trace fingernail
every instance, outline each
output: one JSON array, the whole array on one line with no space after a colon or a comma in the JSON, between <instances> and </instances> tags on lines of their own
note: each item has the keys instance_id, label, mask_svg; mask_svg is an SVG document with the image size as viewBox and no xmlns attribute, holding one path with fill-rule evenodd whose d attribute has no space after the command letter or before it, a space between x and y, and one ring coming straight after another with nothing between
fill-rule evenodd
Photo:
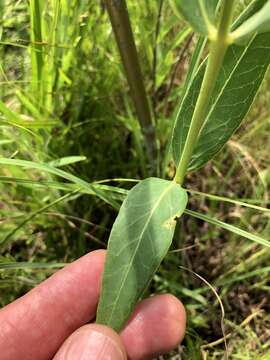
<instances>
[{"instance_id":1,"label":"fingernail","mask_svg":"<svg viewBox=\"0 0 270 360\"><path fill-rule=\"evenodd\" d=\"M109 336L101 332L94 330L89 331L78 331L77 334L73 334L71 341L66 345L65 354L61 359L68 360L120 360L125 360L126 358L122 350L116 342Z\"/></svg>"}]
</instances>

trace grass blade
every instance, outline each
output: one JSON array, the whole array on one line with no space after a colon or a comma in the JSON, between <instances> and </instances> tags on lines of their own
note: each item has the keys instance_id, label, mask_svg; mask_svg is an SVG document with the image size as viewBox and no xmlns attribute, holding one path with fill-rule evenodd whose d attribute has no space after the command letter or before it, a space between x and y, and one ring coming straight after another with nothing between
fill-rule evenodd
<instances>
[{"instance_id":1,"label":"grass blade","mask_svg":"<svg viewBox=\"0 0 270 360\"><path fill-rule=\"evenodd\" d=\"M43 269L48 269L48 270L52 269L56 269L61 268L67 265L66 263L43 263L19 262L1 262L0 260L0 270L19 270L28 269L32 270Z\"/></svg>"},{"instance_id":2,"label":"grass blade","mask_svg":"<svg viewBox=\"0 0 270 360\"><path fill-rule=\"evenodd\" d=\"M270 209L269 209L255 205L248 203L245 202L237 199L233 199L225 197L212 194L210 194L202 192L186 189L190 194L198 195L201 196L206 197L214 201L220 201L227 202L232 204L241 206L253 209L264 212L269 213L270 213Z\"/></svg>"},{"instance_id":3,"label":"grass blade","mask_svg":"<svg viewBox=\"0 0 270 360\"><path fill-rule=\"evenodd\" d=\"M66 172L62 170L44 163L38 163L30 161L25 160L15 159L0 158L0 164L5 165L9 165L18 166L30 169L35 169L61 177L72 182L88 192L90 192L111 205L117 209L119 209L119 204L109 196L104 193L104 192L98 187L102 185L97 186L93 184L87 182L81 179L76 176ZM104 188L105 184L103 187Z\"/></svg>"},{"instance_id":4,"label":"grass blade","mask_svg":"<svg viewBox=\"0 0 270 360\"><path fill-rule=\"evenodd\" d=\"M257 235L248 232L233 225L229 224L228 224L217 219L211 217L207 215L198 213L198 212L187 209L186 208L185 213L201 220L203 220L213 225L220 227L233 233L240 236L264 246L270 247L270 241L267 240Z\"/></svg>"},{"instance_id":5,"label":"grass blade","mask_svg":"<svg viewBox=\"0 0 270 360\"><path fill-rule=\"evenodd\" d=\"M41 96L42 78L43 64L44 66L43 56L42 43L43 39L42 34L42 16L43 0L30 0L29 7L30 5L31 29L31 39L32 45L31 49L32 65L32 79L33 93Z\"/></svg>"},{"instance_id":6,"label":"grass blade","mask_svg":"<svg viewBox=\"0 0 270 360\"><path fill-rule=\"evenodd\" d=\"M29 215L16 227L11 231L0 241L0 245L6 245L6 244L11 237L21 228L25 225L35 217L50 208L54 206L67 199L73 195L79 192L79 191L76 190L72 192L65 195L46 205L34 212L33 212Z\"/></svg>"},{"instance_id":7,"label":"grass blade","mask_svg":"<svg viewBox=\"0 0 270 360\"><path fill-rule=\"evenodd\" d=\"M57 167L57 168L83 161L85 161L87 158L84 156L66 156L68 157L63 157L52 161L48 163L50 166Z\"/></svg>"}]
</instances>

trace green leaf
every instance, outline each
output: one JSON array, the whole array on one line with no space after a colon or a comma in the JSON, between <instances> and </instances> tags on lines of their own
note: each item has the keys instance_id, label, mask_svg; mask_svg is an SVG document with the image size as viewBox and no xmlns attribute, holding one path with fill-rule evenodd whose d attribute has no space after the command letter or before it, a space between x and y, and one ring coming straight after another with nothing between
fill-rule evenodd
<instances>
[{"instance_id":1,"label":"green leaf","mask_svg":"<svg viewBox=\"0 0 270 360\"><path fill-rule=\"evenodd\" d=\"M266 32L270 32L270 1L268 1L261 9L248 19L231 34L231 38L234 43L243 44L247 43L255 34L265 33Z\"/></svg>"},{"instance_id":2,"label":"green leaf","mask_svg":"<svg viewBox=\"0 0 270 360\"><path fill-rule=\"evenodd\" d=\"M23 128L24 130L33 129L37 129L46 127L50 127L56 124L56 122L54 121L47 121L43 120L33 121L24 119L17 113L8 108L5 103L0 100L0 111L4 116L4 120L0 119L0 124L16 126L15 127ZM35 134L29 131L31 133L35 135Z\"/></svg>"},{"instance_id":3,"label":"green leaf","mask_svg":"<svg viewBox=\"0 0 270 360\"><path fill-rule=\"evenodd\" d=\"M54 161L49 162L49 165L55 167L61 167L72 164L82 161L86 161L84 160L88 159L84 156L66 156L68 157L63 157L58 159L52 160Z\"/></svg>"},{"instance_id":4,"label":"green leaf","mask_svg":"<svg viewBox=\"0 0 270 360\"><path fill-rule=\"evenodd\" d=\"M0 260L0 270L13 270L32 269L34 270L39 269L55 269L62 268L68 264L66 263L44 263L38 262L40 263L35 262L31 263L32 262L1 262Z\"/></svg>"},{"instance_id":5,"label":"green leaf","mask_svg":"<svg viewBox=\"0 0 270 360\"><path fill-rule=\"evenodd\" d=\"M239 126L250 108L260 86L270 62L270 32L256 36L244 47L240 47L236 45L232 45L228 50L211 99L206 118L191 159L188 170L194 170L202 166L217 154ZM206 66L206 61L204 61L193 80L192 84L188 89L181 103L174 127L172 141L172 147L174 162L178 165L184 146L195 106L199 93ZM246 18L245 12L241 17ZM256 7L251 8L255 11ZM250 7L248 10L250 16ZM241 22L241 19L236 22Z\"/></svg>"},{"instance_id":6,"label":"green leaf","mask_svg":"<svg viewBox=\"0 0 270 360\"><path fill-rule=\"evenodd\" d=\"M207 41L204 37L200 36L194 49L194 51L192 55L191 60L189 64L188 70L184 84L183 91L184 95L191 84L199 66L203 51L204 51Z\"/></svg>"},{"instance_id":7,"label":"green leaf","mask_svg":"<svg viewBox=\"0 0 270 360\"><path fill-rule=\"evenodd\" d=\"M130 191L121 208L118 216L113 226L109 240L102 286L102 291L97 313L97 322L110 326L117 331L121 330L150 281L170 247L175 227L175 218L180 217L187 205L187 192L176 183L156 178L149 178L139 183Z\"/></svg>"},{"instance_id":8,"label":"green leaf","mask_svg":"<svg viewBox=\"0 0 270 360\"><path fill-rule=\"evenodd\" d=\"M0 146L6 145L14 142L14 140L10 139L2 139L4 140L0 140Z\"/></svg>"},{"instance_id":9,"label":"green leaf","mask_svg":"<svg viewBox=\"0 0 270 360\"><path fill-rule=\"evenodd\" d=\"M72 195L78 192L78 190L76 190L71 193L68 193L63 196L44 206L36 211L33 212L26 216L26 218L15 227L2 239L0 241L1 246L6 245L6 244L11 237L21 228L38 215L44 212L50 208L69 198Z\"/></svg>"},{"instance_id":10,"label":"green leaf","mask_svg":"<svg viewBox=\"0 0 270 360\"><path fill-rule=\"evenodd\" d=\"M28 179L13 177L0 176L0 183L14 184L19 185L33 189L47 189L55 189L64 191L68 192L73 191L78 191L78 193L96 196L98 194L89 186L87 189L86 187L82 188L75 184L52 181L39 180ZM128 192L128 190L119 187L113 186L104 185L97 183L92 183L93 187L103 194L102 200L106 201L109 204L117 210L119 210L120 206L119 203L122 203Z\"/></svg>"},{"instance_id":11,"label":"green leaf","mask_svg":"<svg viewBox=\"0 0 270 360\"><path fill-rule=\"evenodd\" d=\"M119 187L108 185L103 185L102 180L94 183L89 183L89 187L87 188L78 187L76 184L59 182L53 181L42 180L40 179L36 180L23 178L12 177L0 176L0 183L4 183L24 185L29 188L36 187L44 187L50 189L56 189L66 191L72 191L76 190L81 193L91 195L96 195L95 191L93 191L91 185L96 189L113 194L117 197L119 194L119 198L124 199L128 193L128 190ZM0 159L0 165L1 163L1 157Z\"/></svg>"},{"instance_id":12,"label":"green leaf","mask_svg":"<svg viewBox=\"0 0 270 360\"><path fill-rule=\"evenodd\" d=\"M246 231L233 225L232 225L211 217L207 215L198 213L198 212L187 209L184 212L187 214L199 219L207 222L229 231L240 236L264 246L270 247L270 241L265 239L260 236Z\"/></svg>"},{"instance_id":13,"label":"green leaf","mask_svg":"<svg viewBox=\"0 0 270 360\"><path fill-rule=\"evenodd\" d=\"M268 266L266 267L261 268L251 271L247 271L247 270L244 266L245 273L243 274L238 275L234 274L229 274L229 276L228 278L224 280L222 279L217 281L218 286L223 285L228 285L237 282L245 280L252 277L259 276L260 276L260 279L264 274L268 274L270 271L270 266Z\"/></svg>"},{"instance_id":14,"label":"green leaf","mask_svg":"<svg viewBox=\"0 0 270 360\"><path fill-rule=\"evenodd\" d=\"M204 35L208 35L210 30L214 23L215 17L215 13L217 5L220 0L175 0L174 8L179 11L186 21L189 22L192 27L195 31L200 33Z\"/></svg>"},{"instance_id":15,"label":"green leaf","mask_svg":"<svg viewBox=\"0 0 270 360\"><path fill-rule=\"evenodd\" d=\"M256 210L264 212L270 214L270 209L263 207L259 206L244 202L242 199L238 200L239 199L234 199L222 196L206 193L201 192L188 189L187 188L187 192L196 195L198 195L209 198L210 200L217 201L225 202L245 207ZM264 200L260 200L261 203Z\"/></svg>"},{"instance_id":16,"label":"green leaf","mask_svg":"<svg viewBox=\"0 0 270 360\"><path fill-rule=\"evenodd\" d=\"M51 116L47 110L48 109L42 109L43 112L42 115L38 107L30 96L25 96L22 91L18 90L17 89L16 94L18 99L23 106L24 107L29 111L33 118L32 121L30 121L26 122L26 124L30 123L30 126L34 126L37 127L37 123L41 125L38 127L46 127L55 125L59 125L60 123L57 119L53 120L52 121Z\"/></svg>"},{"instance_id":17,"label":"green leaf","mask_svg":"<svg viewBox=\"0 0 270 360\"><path fill-rule=\"evenodd\" d=\"M44 6L44 1L36 0L30 0L29 5L31 25L30 28L30 33L31 41L33 45L31 48L32 68L32 84L34 92L40 95L40 89L42 85L42 76L44 64L44 60L42 44L43 40L42 27L43 10Z\"/></svg>"}]
</instances>

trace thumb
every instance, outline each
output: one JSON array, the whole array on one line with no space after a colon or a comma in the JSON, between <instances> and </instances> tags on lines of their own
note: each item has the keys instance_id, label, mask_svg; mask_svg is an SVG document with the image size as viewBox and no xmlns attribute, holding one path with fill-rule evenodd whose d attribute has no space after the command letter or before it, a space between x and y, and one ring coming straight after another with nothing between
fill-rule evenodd
<instances>
[{"instance_id":1,"label":"thumb","mask_svg":"<svg viewBox=\"0 0 270 360\"><path fill-rule=\"evenodd\" d=\"M68 337L55 356L53 360L123 360L127 360L127 356L124 347L118 334L108 327L96 324L89 324L80 328Z\"/></svg>"}]
</instances>

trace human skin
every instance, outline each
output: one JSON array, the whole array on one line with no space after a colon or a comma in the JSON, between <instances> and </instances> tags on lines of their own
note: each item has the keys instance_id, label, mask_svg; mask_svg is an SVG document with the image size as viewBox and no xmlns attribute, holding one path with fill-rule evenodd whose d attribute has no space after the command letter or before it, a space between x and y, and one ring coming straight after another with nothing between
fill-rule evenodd
<instances>
[{"instance_id":1,"label":"human skin","mask_svg":"<svg viewBox=\"0 0 270 360\"><path fill-rule=\"evenodd\" d=\"M88 359L117 360L128 359L137 360L150 359L159 354L167 352L176 346L184 336L186 319L184 307L179 300L170 294L158 295L145 300L138 304L128 323L119 336L113 330L105 326L89 322L94 321L99 296L101 280L106 252L102 249L88 254L60 270L28 293L0 310L0 360L81 360Z\"/></svg>"}]
</instances>

